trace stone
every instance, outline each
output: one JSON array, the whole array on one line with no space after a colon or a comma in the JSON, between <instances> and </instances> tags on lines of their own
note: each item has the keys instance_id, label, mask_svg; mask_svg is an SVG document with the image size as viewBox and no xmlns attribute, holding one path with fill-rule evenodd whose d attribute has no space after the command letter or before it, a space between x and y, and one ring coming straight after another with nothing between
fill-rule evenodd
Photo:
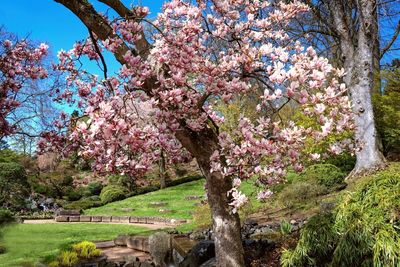
<instances>
[{"instance_id":1,"label":"stone","mask_svg":"<svg viewBox=\"0 0 400 267\"><path fill-rule=\"evenodd\" d=\"M56 222L68 222L69 220L69 216L57 216L55 219Z\"/></svg>"},{"instance_id":2,"label":"stone","mask_svg":"<svg viewBox=\"0 0 400 267\"><path fill-rule=\"evenodd\" d=\"M121 216L120 219L120 223L129 223L130 221L130 217L128 216Z\"/></svg>"},{"instance_id":3,"label":"stone","mask_svg":"<svg viewBox=\"0 0 400 267\"><path fill-rule=\"evenodd\" d=\"M162 213L172 213L172 210L170 209L161 208L160 210L159 208L159 212Z\"/></svg>"},{"instance_id":4,"label":"stone","mask_svg":"<svg viewBox=\"0 0 400 267\"><path fill-rule=\"evenodd\" d=\"M69 216L69 222L80 222L80 216Z\"/></svg>"},{"instance_id":5,"label":"stone","mask_svg":"<svg viewBox=\"0 0 400 267\"><path fill-rule=\"evenodd\" d=\"M135 209L129 208L121 208L120 210L123 212L131 212Z\"/></svg>"},{"instance_id":6,"label":"stone","mask_svg":"<svg viewBox=\"0 0 400 267\"><path fill-rule=\"evenodd\" d=\"M162 207L167 205L169 203L165 202L159 201L161 202L150 202L150 203L149 205L153 207Z\"/></svg>"},{"instance_id":7,"label":"stone","mask_svg":"<svg viewBox=\"0 0 400 267\"><path fill-rule=\"evenodd\" d=\"M121 235L117 236L114 240L114 244L118 246L127 246L127 241L129 237L130 239L130 236L126 235Z\"/></svg>"},{"instance_id":8,"label":"stone","mask_svg":"<svg viewBox=\"0 0 400 267\"><path fill-rule=\"evenodd\" d=\"M70 216L79 216L80 214L80 210L73 209L75 210L61 210L57 211L57 215Z\"/></svg>"},{"instance_id":9,"label":"stone","mask_svg":"<svg viewBox=\"0 0 400 267\"><path fill-rule=\"evenodd\" d=\"M111 222L111 216L102 216L102 222Z\"/></svg>"},{"instance_id":10,"label":"stone","mask_svg":"<svg viewBox=\"0 0 400 267\"><path fill-rule=\"evenodd\" d=\"M203 198L203 196L186 196L185 199L188 200L198 200Z\"/></svg>"},{"instance_id":11,"label":"stone","mask_svg":"<svg viewBox=\"0 0 400 267\"><path fill-rule=\"evenodd\" d=\"M289 223L293 225L297 223L297 221L293 219L290 221L291 222Z\"/></svg>"},{"instance_id":12,"label":"stone","mask_svg":"<svg viewBox=\"0 0 400 267\"><path fill-rule=\"evenodd\" d=\"M102 222L102 216L92 216L91 221L92 222Z\"/></svg>"},{"instance_id":13,"label":"stone","mask_svg":"<svg viewBox=\"0 0 400 267\"><path fill-rule=\"evenodd\" d=\"M111 218L111 222L116 223L120 223L121 217L119 216L112 216Z\"/></svg>"},{"instance_id":14,"label":"stone","mask_svg":"<svg viewBox=\"0 0 400 267\"><path fill-rule=\"evenodd\" d=\"M171 256L171 236L168 234L164 232L159 232L154 234L149 237L149 252L156 266L160 266L167 265L168 262L170 262Z\"/></svg>"},{"instance_id":15,"label":"stone","mask_svg":"<svg viewBox=\"0 0 400 267\"><path fill-rule=\"evenodd\" d=\"M147 218L145 217L138 217L138 223L147 224Z\"/></svg>"},{"instance_id":16,"label":"stone","mask_svg":"<svg viewBox=\"0 0 400 267\"><path fill-rule=\"evenodd\" d=\"M245 260L246 266L251 266L252 261L259 259L263 257L267 251L270 251L275 248L275 243L269 241L265 239L259 240L253 240L247 239L243 241L244 255L246 255Z\"/></svg>"},{"instance_id":17,"label":"stone","mask_svg":"<svg viewBox=\"0 0 400 267\"><path fill-rule=\"evenodd\" d=\"M138 236L133 236L128 238L127 239L127 247L133 249L146 252L149 252L149 239L148 237Z\"/></svg>"},{"instance_id":18,"label":"stone","mask_svg":"<svg viewBox=\"0 0 400 267\"><path fill-rule=\"evenodd\" d=\"M195 245L184 260L179 264L179 267L194 267L201 266L202 264L215 257L215 246L213 241L209 240L203 240L205 241L201 241Z\"/></svg>"},{"instance_id":19,"label":"stone","mask_svg":"<svg viewBox=\"0 0 400 267\"><path fill-rule=\"evenodd\" d=\"M96 247L96 248L101 249L115 247L115 245L116 245L114 241L105 241L101 242L97 242L95 243Z\"/></svg>"},{"instance_id":20,"label":"stone","mask_svg":"<svg viewBox=\"0 0 400 267\"><path fill-rule=\"evenodd\" d=\"M91 222L91 218L93 218L91 216L81 215L80 218L80 222Z\"/></svg>"},{"instance_id":21,"label":"stone","mask_svg":"<svg viewBox=\"0 0 400 267\"><path fill-rule=\"evenodd\" d=\"M130 217L129 222L132 223L139 223L139 218L137 217Z\"/></svg>"},{"instance_id":22,"label":"stone","mask_svg":"<svg viewBox=\"0 0 400 267\"><path fill-rule=\"evenodd\" d=\"M200 265L200 267L216 267L216 258L213 258Z\"/></svg>"}]
</instances>

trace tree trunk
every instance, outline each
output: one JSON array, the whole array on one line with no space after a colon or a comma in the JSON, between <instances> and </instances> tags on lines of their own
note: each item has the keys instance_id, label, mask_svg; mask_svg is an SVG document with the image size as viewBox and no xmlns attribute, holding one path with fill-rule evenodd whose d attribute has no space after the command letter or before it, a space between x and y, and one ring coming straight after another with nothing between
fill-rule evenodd
<instances>
[{"instance_id":1,"label":"tree trunk","mask_svg":"<svg viewBox=\"0 0 400 267\"><path fill-rule=\"evenodd\" d=\"M376 10L375 5L377 4L375 0L360 0L358 6L360 17L360 26L356 45L358 46L354 50L353 56L347 59L355 63L347 63L347 65L353 65L352 70L348 70L347 83L352 101L356 128L355 133L356 142L360 145L360 149L356 153L357 158L356 165L352 173L355 174L382 167L385 163L385 159L380 149L381 145L375 125L371 96L373 91L374 83L374 66L376 69L376 42L375 38L378 38L377 34L376 21L377 17L373 14Z\"/></svg>"},{"instance_id":2,"label":"tree trunk","mask_svg":"<svg viewBox=\"0 0 400 267\"><path fill-rule=\"evenodd\" d=\"M162 149L160 154L159 169L159 170L160 188L162 189L166 188L166 170L165 157L163 149Z\"/></svg>"},{"instance_id":3,"label":"tree trunk","mask_svg":"<svg viewBox=\"0 0 400 267\"><path fill-rule=\"evenodd\" d=\"M240 267L245 266L244 259L244 252L242 244L240 226L240 219L237 213L232 213L229 204L231 200L227 193L232 187L232 179L228 177L224 177L220 172L210 172L210 158L213 152L219 148L217 135L212 129L206 128L200 132L194 133L187 129L182 130L175 135L184 147L189 150L196 159L199 166L206 178L207 194L209 203L211 210L213 222L213 229L215 245L217 265L219 267Z\"/></svg>"},{"instance_id":4,"label":"tree trunk","mask_svg":"<svg viewBox=\"0 0 400 267\"><path fill-rule=\"evenodd\" d=\"M360 25L356 36L352 36L346 15L342 0L332 0L330 3L330 10L332 13L334 25L337 33L338 33L344 68L346 72L344 79L349 91L353 106L355 128L355 138L359 148L356 152L356 165L350 177L354 175L362 173L369 170L379 168L385 164L385 159L380 149L380 140L375 125L371 96L374 85L374 79L373 75L374 71L377 67L377 43L375 39L378 38L376 9L376 0L361 0L357 2L357 8L359 13Z\"/></svg>"}]
</instances>

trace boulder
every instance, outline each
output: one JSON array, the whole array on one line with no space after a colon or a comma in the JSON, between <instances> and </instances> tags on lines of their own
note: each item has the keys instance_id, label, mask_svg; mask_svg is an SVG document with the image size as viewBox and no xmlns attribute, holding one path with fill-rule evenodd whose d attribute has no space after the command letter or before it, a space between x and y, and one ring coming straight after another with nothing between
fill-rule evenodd
<instances>
[{"instance_id":1,"label":"boulder","mask_svg":"<svg viewBox=\"0 0 400 267\"><path fill-rule=\"evenodd\" d=\"M161 266L165 265L170 262L171 256L171 239L170 235L164 232L159 232L150 236L148 240L149 245L149 249L150 255L151 255L156 266Z\"/></svg>"},{"instance_id":2,"label":"boulder","mask_svg":"<svg viewBox=\"0 0 400 267\"><path fill-rule=\"evenodd\" d=\"M126 246L127 244L128 237L129 238L131 238L127 235L120 235L114 239L114 244L118 246Z\"/></svg>"},{"instance_id":3,"label":"boulder","mask_svg":"<svg viewBox=\"0 0 400 267\"><path fill-rule=\"evenodd\" d=\"M181 267L196 267L200 266L204 263L215 257L215 246L213 241L209 240L204 240L195 245L187 256L178 266Z\"/></svg>"},{"instance_id":4,"label":"boulder","mask_svg":"<svg viewBox=\"0 0 400 267\"><path fill-rule=\"evenodd\" d=\"M149 239L148 237L138 236L133 236L128 238L127 239L126 244L128 248L146 252L149 252Z\"/></svg>"}]
</instances>

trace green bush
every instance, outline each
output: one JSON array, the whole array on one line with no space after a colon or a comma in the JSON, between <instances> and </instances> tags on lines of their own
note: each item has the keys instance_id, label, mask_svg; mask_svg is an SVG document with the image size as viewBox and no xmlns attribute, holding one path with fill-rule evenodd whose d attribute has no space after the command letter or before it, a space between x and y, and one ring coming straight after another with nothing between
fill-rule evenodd
<instances>
[{"instance_id":1,"label":"green bush","mask_svg":"<svg viewBox=\"0 0 400 267\"><path fill-rule=\"evenodd\" d=\"M25 207L25 199L29 194L29 187L25 170L22 165L15 163L0 163L0 207L6 207L12 209L19 209Z\"/></svg>"},{"instance_id":2,"label":"green bush","mask_svg":"<svg viewBox=\"0 0 400 267\"><path fill-rule=\"evenodd\" d=\"M318 182L318 184L329 188L333 186L340 185L344 183L345 175L337 166L330 164L315 164L307 167L303 173L301 173L300 178L305 179L303 180L309 181L313 180Z\"/></svg>"},{"instance_id":3,"label":"green bush","mask_svg":"<svg viewBox=\"0 0 400 267\"><path fill-rule=\"evenodd\" d=\"M91 195L100 195L101 191L103 187L103 185L99 182L92 182L88 184L87 188Z\"/></svg>"},{"instance_id":4,"label":"green bush","mask_svg":"<svg viewBox=\"0 0 400 267\"><path fill-rule=\"evenodd\" d=\"M353 169L356 163L356 158L355 156L345 152L346 153L338 154L340 155L331 156L325 160L324 159L324 163L329 164L335 165L337 167L346 175L350 173Z\"/></svg>"},{"instance_id":5,"label":"green bush","mask_svg":"<svg viewBox=\"0 0 400 267\"><path fill-rule=\"evenodd\" d=\"M83 198L77 201L72 202L63 206L66 209L73 209L82 210L89 209L89 208L101 206L103 204L100 198L98 197L95 199L91 198L93 197L89 197L87 198Z\"/></svg>"},{"instance_id":6,"label":"green bush","mask_svg":"<svg viewBox=\"0 0 400 267\"><path fill-rule=\"evenodd\" d=\"M77 256L83 258L87 259L99 256L101 255L101 250L97 249L95 244L93 242L85 241L80 242L80 243L73 245L73 250L79 255Z\"/></svg>"},{"instance_id":7,"label":"green bush","mask_svg":"<svg viewBox=\"0 0 400 267\"><path fill-rule=\"evenodd\" d=\"M115 185L108 185L102 189L100 196L101 200L103 203L107 203L119 200L121 200L127 197L128 193L128 192L124 187Z\"/></svg>"},{"instance_id":8,"label":"green bush","mask_svg":"<svg viewBox=\"0 0 400 267\"><path fill-rule=\"evenodd\" d=\"M293 230L293 228L291 224L285 220L282 220L280 224L280 230L282 235L285 236L290 234Z\"/></svg>"},{"instance_id":9,"label":"green bush","mask_svg":"<svg viewBox=\"0 0 400 267\"><path fill-rule=\"evenodd\" d=\"M312 219L301 232L300 239L295 249L284 253L281 258L283 266L383 266L400 266L400 218L399 214L400 206L400 168L392 168L367 178L367 181L357 187L355 192L349 192L344 195L332 214L319 215Z\"/></svg>"},{"instance_id":10,"label":"green bush","mask_svg":"<svg viewBox=\"0 0 400 267\"><path fill-rule=\"evenodd\" d=\"M288 207L293 207L298 204L303 204L309 201L309 200L318 196L326 194L328 192L325 186L320 185L314 181L298 181L285 187L279 195L279 201L283 206Z\"/></svg>"},{"instance_id":11,"label":"green bush","mask_svg":"<svg viewBox=\"0 0 400 267\"><path fill-rule=\"evenodd\" d=\"M0 226L7 223L13 222L15 219L11 211L10 211L6 209L1 209L0 207Z\"/></svg>"},{"instance_id":12,"label":"green bush","mask_svg":"<svg viewBox=\"0 0 400 267\"><path fill-rule=\"evenodd\" d=\"M136 185L134 179L126 175L122 175L114 174L115 175L111 175L108 177L109 183L109 185L113 185L122 187L126 188L130 192L136 189L137 186Z\"/></svg>"},{"instance_id":13,"label":"green bush","mask_svg":"<svg viewBox=\"0 0 400 267\"><path fill-rule=\"evenodd\" d=\"M82 198L82 193L80 191L73 188L69 188L67 192L67 199L70 201L76 201Z\"/></svg>"}]
</instances>

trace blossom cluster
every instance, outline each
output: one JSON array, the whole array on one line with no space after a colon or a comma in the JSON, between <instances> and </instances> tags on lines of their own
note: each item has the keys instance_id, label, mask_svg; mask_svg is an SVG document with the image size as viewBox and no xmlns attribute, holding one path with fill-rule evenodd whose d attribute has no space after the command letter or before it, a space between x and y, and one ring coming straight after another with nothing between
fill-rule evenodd
<instances>
[{"instance_id":1,"label":"blossom cluster","mask_svg":"<svg viewBox=\"0 0 400 267\"><path fill-rule=\"evenodd\" d=\"M341 79L344 70L334 68L325 58L319 57L314 49L302 47L301 43L293 41L283 29L292 19L308 10L307 6L297 1L272 5L269 1L245 0L200 1L195 5L182 0L173 0L164 4L163 10L152 24L155 28L151 49L146 56L140 55L137 44L144 36L142 23L126 18L114 21L112 37L97 44L103 49L116 54L122 46L129 48L123 56L122 66L115 76L101 79L95 76L85 77L77 69L75 62L80 55L86 55L93 60L98 60L92 44L75 46L71 52L60 52L58 69L68 73L67 80L70 86L78 92L80 106L86 121L78 123L69 133L69 140L80 144L81 154L93 158L95 169L101 172L127 172L135 175L144 173L157 158L161 147L174 159L187 158L188 153L177 140L176 135L185 130L195 134L205 129L216 128L223 122L223 115L213 110L213 103L220 101L228 103L238 96L253 95L262 92L258 97L257 111L261 114L256 121L242 116L235 131L219 133L218 149L211 151L210 166L212 172L218 172L232 180L232 190L228 191L233 213L248 200L239 190L240 181L256 177L258 184L266 188L257 194L259 199L265 199L271 196L270 185L283 181L289 167L300 172L303 168L301 161L306 157L316 161L322 156L316 153L308 155L304 148L306 139L312 137L316 143L321 142L331 134L341 133L352 129L351 106ZM279 109L288 102L302 113L317 122L317 127L302 126L293 121L280 121L264 115ZM340 143L331 144L330 153L337 153L351 145L347 140ZM71 89L61 97L72 100ZM152 87L148 88L148 80L156 80ZM149 10L141 9L144 16Z\"/></svg>"},{"instance_id":2,"label":"blossom cluster","mask_svg":"<svg viewBox=\"0 0 400 267\"><path fill-rule=\"evenodd\" d=\"M43 58L47 55L48 46L43 43L37 46L33 46L24 40L14 42L7 39L0 42L0 123L0 137L1 137L11 134L15 129L14 125L11 125L7 120L7 116L17 108L20 104L17 96L22 87L25 86L28 80L35 80L47 78L47 72L42 63Z\"/></svg>"}]
</instances>

